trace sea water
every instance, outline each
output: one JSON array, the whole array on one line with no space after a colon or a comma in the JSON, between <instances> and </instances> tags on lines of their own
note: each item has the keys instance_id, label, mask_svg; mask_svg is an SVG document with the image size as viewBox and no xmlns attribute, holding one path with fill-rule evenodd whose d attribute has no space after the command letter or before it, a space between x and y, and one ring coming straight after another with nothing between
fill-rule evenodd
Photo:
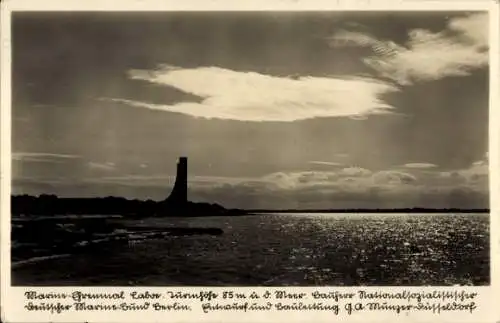
<instances>
[{"instance_id":1,"label":"sea water","mask_svg":"<svg viewBox=\"0 0 500 323\"><path fill-rule=\"evenodd\" d=\"M328 285L334 286L419 285L489 285L489 216L485 214L261 214L235 217L152 218L140 220L144 226L173 227L218 227L224 230L224 234L217 236L204 235L132 241L116 244L104 244L88 253L71 254L27 263L12 270L12 283L16 285L109 285L159 286L163 285L222 286L226 285L299 286Z\"/></svg>"}]
</instances>

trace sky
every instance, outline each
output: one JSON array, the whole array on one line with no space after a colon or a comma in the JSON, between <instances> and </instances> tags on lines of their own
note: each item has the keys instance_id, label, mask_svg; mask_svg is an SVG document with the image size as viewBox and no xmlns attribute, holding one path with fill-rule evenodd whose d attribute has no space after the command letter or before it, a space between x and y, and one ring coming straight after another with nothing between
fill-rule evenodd
<instances>
[{"instance_id":1,"label":"sky","mask_svg":"<svg viewBox=\"0 0 500 323\"><path fill-rule=\"evenodd\" d=\"M174 183L176 162L181 155L189 158L189 199L242 208L396 208L400 207L465 208L488 208L488 138L489 56L487 12L325 12L157 12L132 13L16 12L12 17L12 194L56 194L61 197L123 196L129 198L161 200L167 197Z\"/></svg>"}]
</instances>

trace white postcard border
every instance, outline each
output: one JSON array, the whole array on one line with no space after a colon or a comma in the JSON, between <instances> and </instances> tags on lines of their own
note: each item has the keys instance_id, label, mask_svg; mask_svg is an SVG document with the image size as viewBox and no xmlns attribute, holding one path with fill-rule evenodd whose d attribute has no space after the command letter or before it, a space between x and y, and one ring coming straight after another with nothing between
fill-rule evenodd
<instances>
[{"instance_id":1,"label":"white postcard border","mask_svg":"<svg viewBox=\"0 0 500 323\"><path fill-rule=\"evenodd\" d=\"M316 321L331 321L339 319L350 321L398 321L403 320L415 322L492 322L500 320L500 308L494 301L500 299L499 237L500 221L499 217L500 203L498 199L500 195L500 128L498 111L499 67L499 34L498 3L494 1L373 1L365 0L343 1L271 1L267 0L251 1L222 1L218 0L206 1L152 1L148 0L126 1L79 1L57 0L44 1L30 0L8 0L2 2L1 27L1 133L1 255L2 280L1 289L2 320L9 322L66 322L70 321L105 322L151 322L155 321L178 322L200 321L207 322L268 322L285 320L291 322ZM177 11L276 11L373 10L485 10L490 12L490 89L489 140L491 227L490 225L491 245L491 285L486 287L417 287L411 288L401 287L383 288L343 287L271 288L257 287L240 288L206 287L201 288L169 287L140 288L128 287L124 288L110 287L97 288L61 287L26 288L10 286L10 220L11 122L10 118L11 90L10 17L11 11L32 11L44 11ZM333 315L327 312L249 312L245 313L228 311L205 314L200 309L189 313L141 312L112 312L99 311L91 312L54 314L27 311L22 307L26 301L25 292L29 290L37 290L46 292L71 293L77 290L92 292L101 291L109 292L122 290L128 293L135 291L159 291L174 290L188 292L233 290L248 293L254 290L264 293L267 289L273 291L278 289L293 292L314 290L348 292L362 290L381 290L395 292L411 289L415 291L454 290L463 290L478 293L479 310L472 315L457 312L438 315L430 313L415 315L395 315L389 312L377 312L361 315ZM191 303L195 306L200 302L195 300Z\"/></svg>"}]
</instances>

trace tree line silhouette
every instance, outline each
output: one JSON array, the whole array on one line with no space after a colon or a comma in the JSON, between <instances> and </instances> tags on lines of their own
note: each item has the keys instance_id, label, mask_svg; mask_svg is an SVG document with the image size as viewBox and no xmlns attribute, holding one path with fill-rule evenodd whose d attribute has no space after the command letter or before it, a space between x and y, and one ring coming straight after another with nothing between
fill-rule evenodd
<instances>
[{"instance_id":1,"label":"tree line silhouette","mask_svg":"<svg viewBox=\"0 0 500 323\"><path fill-rule=\"evenodd\" d=\"M190 202L178 203L168 200L159 201L135 199L131 200L121 197L110 196L106 197L82 198L60 198L56 195L42 194L40 196L22 195L11 196L11 213L18 216L37 215L66 215L70 214L79 215L120 215L130 217L165 216L196 216L219 215L240 215L244 211L236 209L227 209L215 203L208 203Z\"/></svg>"}]
</instances>

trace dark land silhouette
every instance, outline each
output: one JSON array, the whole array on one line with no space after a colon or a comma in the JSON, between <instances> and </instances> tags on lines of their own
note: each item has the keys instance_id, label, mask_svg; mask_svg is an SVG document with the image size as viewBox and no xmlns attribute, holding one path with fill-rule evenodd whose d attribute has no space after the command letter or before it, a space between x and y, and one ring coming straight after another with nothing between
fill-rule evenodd
<instances>
[{"instance_id":1,"label":"dark land silhouette","mask_svg":"<svg viewBox=\"0 0 500 323\"><path fill-rule=\"evenodd\" d=\"M106 197L86 198L60 198L55 195L43 194L39 196L19 195L11 197L11 211L12 215L19 216L44 215L44 216L57 215L120 215L129 218L138 218L154 216L162 217L171 216L206 216L239 215L246 212L238 209L227 209L218 204L187 201L183 203L179 203L168 199L161 201L130 199L110 196Z\"/></svg>"},{"instance_id":2,"label":"dark land silhouette","mask_svg":"<svg viewBox=\"0 0 500 323\"><path fill-rule=\"evenodd\" d=\"M375 209L358 208L352 209L227 209L218 204L186 201L180 202L176 199L166 199L162 201L128 199L121 197L71 198L60 198L55 195L43 194L39 196L23 195L16 195L11 197L11 214L17 216L44 215L44 216L57 215L119 215L129 218L138 218L154 216L162 217L173 216L233 216L260 213L489 213L490 209L484 208L471 209L449 208L431 208L417 207L409 208Z\"/></svg>"}]
</instances>

